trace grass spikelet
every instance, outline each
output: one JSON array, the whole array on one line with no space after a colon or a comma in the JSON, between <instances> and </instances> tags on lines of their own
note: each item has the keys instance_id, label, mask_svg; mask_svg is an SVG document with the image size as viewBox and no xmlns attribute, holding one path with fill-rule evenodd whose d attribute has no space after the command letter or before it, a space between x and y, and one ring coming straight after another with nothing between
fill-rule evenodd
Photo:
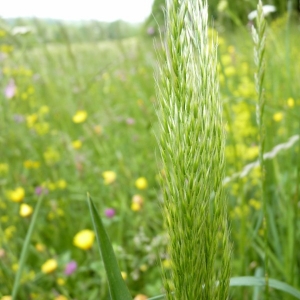
<instances>
[{"instance_id":1,"label":"grass spikelet","mask_svg":"<svg viewBox=\"0 0 300 300\"><path fill-rule=\"evenodd\" d=\"M268 266L269 262L268 255L268 207L267 197L265 197L265 187L266 183L265 176L266 176L265 171L264 152L265 146L265 135L264 120L263 120L265 104L264 88L265 66L265 43L266 37L265 33L266 27L266 22L264 16L263 10L263 6L261 0L259 0L257 7L256 29L252 26L252 35L254 43L254 59L256 66L257 70L255 76L255 83L257 95L258 100L256 106L256 118L258 126L259 138L259 163L261 171L261 197L263 205L263 209L264 217L263 221L264 235L265 261L265 273L266 287L265 291L266 299L270 298L269 297L269 291L268 280L269 276L268 271Z\"/></svg>"},{"instance_id":2,"label":"grass spikelet","mask_svg":"<svg viewBox=\"0 0 300 300\"><path fill-rule=\"evenodd\" d=\"M158 94L160 109L158 113L161 125L160 148L165 176L163 184L165 221L169 237L169 253L171 261L171 275L164 278L164 284L167 294L167 299L228 299L228 293L230 269L229 265L230 257L226 211L226 199L223 188L225 135L222 120L222 111L216 74L217 49L215 40L210 45L208 37L208 24L207 1L176 1L167 1L167 20L166 27L164 63L160 69L161 82L158 86Z\"/></svg>"}]
</instances>

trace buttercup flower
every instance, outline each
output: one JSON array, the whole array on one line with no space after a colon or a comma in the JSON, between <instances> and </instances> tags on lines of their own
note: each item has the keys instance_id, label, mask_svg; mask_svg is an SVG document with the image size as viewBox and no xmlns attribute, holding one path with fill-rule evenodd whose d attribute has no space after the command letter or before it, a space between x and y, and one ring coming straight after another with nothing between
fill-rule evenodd
<instances>
[{"instance_id":1,"label":"buttercup flower","mask_svg":"<svg viewBox=\"0 0 300 300\"><path fill-rule=\"evenodd\" d=\"M12 300L12 297L10 296L6 296L8 295L4 296L0 299L3 300Z\"/></svg>"},{"instance_id":2,"label":"buttercup flower","mask_svg":"<svg viewBox=\"0 0 300 300\"><path fill-rule=\"evenodd\" d=\"M35 188L35 194L38 195L44 194L48 194L49 191L48 190L46 187L38 186Z\"/></svg>"},{"instance_id":3,"label":"buttercup flower","mask_svg":"<svg viewBox=\"0 0 300 300\"><path fill-rule=\"evenodd\" d=\"M24 199L25 195L25 190L21 187L19 187L14 190L13 190L8 193L8 197L11 201L16 202L20 202Z\"/></svg>"},{"instance_id":4,"label":"buttercup flower","mask_svg":"<svg viewBox=\"0 0 300 300\"><path fill-rule=\"evenodd\" d=\"M147 188L148 187L148 183L145 177L141 177L139 178L135 181L135 185L138 189L143 190Z\"/></svg>"},{"instance_id":5,"label":"buttercup flower","mask_svg":"<svg viewBox=\"0 0 300 300\"><path fill-rule=\"evenodd\" d=\"M68 298L63 295L57 295L59 296L55 297L55 300L68 300Z\"/></svg>"},{"instance_id":6,"label":"buttercup flower","mask_svg":"<svg viewBox=\"0 0 300 300\"><path fill-rule=\"evenodd\" d=\"M141 210L142 206L144 201L143 202L143 197L140 195L137 194L133 196L131 206L131 210L136 211L137 211Z\"/></svg>"},{"instance_id":7,"label":"buttercup flower","mask_svg":"<svg viewBox=\"0 0 300 300\"><path fill-rule=\"evenodd\" d=\"M279 112L275 113L273 116L273 120L277 122L280 122L283 118L283 113Z\"/></svg>"},{"instance_id":8,"label":"buttercup flower","mask_svg":"<svg viewBox=\"0 0 300 300\"><path fill-rule=\"evenodd\" d=\"M76 140L72 142L72 147L75 149L80 149L82 146L82 142L80 140Z\"/></svg>"},{"instance_id":9,"label":"buttercup flower","mask_svg":"<svg viewBox=\"0 0 300 300\"><path fill-rule=\"evenodd\" d=\"M9 165L6 163L0 163L0 174L4 174L8 173L9 169Z\"/></svg>"},{"instance_id":10,"label":"buttercup flower","mask_svg":"<svg viewBox=\"0 0 300 300\"><path fill-rule=\"evenodd\" d=\"M134 211L140 211L142 207L141 206L140 204L136 203L132 203L131 206L131 210Z\"/></svg>"},{"instance_id":11,"label":"buttercup flower","mask_svg":"<svg viewBox=\"0 0 300 300\"><path fill-rule=\"evenodd\" d=\"M57 283L57 284L61 286L65 285L65 279L64 279L60 277L59 278L58 277L56 281Z\"/></svg>"},{"instance_id":12,"label":"buttercup flower","mask_svg":"<svg viewBox=\"0 0 300 300\"><path fill-rule=\"evenodd\" d=\"M133 300L146 300L149 298L147 296L142 294L138 294L138 296L137 294Z\"/></svg>"},{"instance_id":13,"label":"buttercup flower","mask_svg":"<svg viewBox=\"0 0 300 300\"><path fill-rule=\"evenodd\" d=\"M294 107L295 103L294 99L292 98L288 98L287 103L288 106L290 107Z\"/></svg>"},{"instance_id":14,"label":"buttercup flower","mask_svg":"<svg viewBox=\"0 0 300 300\"><path fill-rule=\"evenodd\" d=\"M91 230L86 229L81 231L76 234L73 240L73 244L77 247L81 249L86 250L90 249L93 245L95 238L95 233Z\"/></svg>"},{"instance_id":15,"label":"buttercup flower","mask_svg":"<svg viewBox=\"0 0 300 300\"><path fill-rule=\"evenodd\" d=\"M41 269L44 274L49 274L53 272L57 269L58 265L57 261L54 259L50 259L48 260L42 265Z\"/></svg>"},{"instance_id":16,"label":"buttercup flower","mask_svg":"<svg viewBox=\"0 0 300 300\"><path fill-rule=\"evenodd\" d=\"M38 242L35 246L36 250L39 252L43 252L45 250L45 246L43 244L39 243Z\"/></svg>"},{"instance_id":17,"label":"buttercup flower","mask_svg":"<svg viewBox=\"0 0 300 300\"><path fill-rule=\"evenodd\" d=\"M33 210L33 208L29 205L24 203L22 204L21 204L19 212L20 216L24 217L28 217L32 214Z\"/></svg>"},{"instance_id":18,"label":"buttercup flower","mask_svg":"<svg viewBox=\"0 0 300 300\"><path fill-rule=\"evenodd\" d=\"M127 279L127 273L123 271L122 270L121 275L124 281L125 280Z\"/></svg>"},{"instance_id":19,"label":"buttercup flower","mask_svg":"<svg viewBox=\"0 0 300 300\"><path fill-rule=\"evenodd\" d=\"M115 172L111 171L106 171L102 173L102 175L104 179L104 184L107 185L108 185L112 183L116 180L116 176L117 176Z\"/></svg>"},{"instance_id":20,"label":"buttercup flower","mask_svg":"<svg viewBox=\"0 0 300 300\"><path fill-rule=\"evenodd\" d=\"M78 111L77 111L75 115L74 115L72 119L74 123L83 123L87 118L87 112L82 110Z\"/></svg>"}]
</instances>

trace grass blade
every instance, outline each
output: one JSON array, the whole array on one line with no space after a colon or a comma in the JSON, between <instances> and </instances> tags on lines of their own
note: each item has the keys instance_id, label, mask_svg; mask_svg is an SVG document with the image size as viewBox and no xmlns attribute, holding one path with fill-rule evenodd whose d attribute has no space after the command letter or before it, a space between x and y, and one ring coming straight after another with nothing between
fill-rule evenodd
<instances>
[{"instance_id":1,"label":"grass blade","mask_svg":"<svg viewBox=\"0 0 300 300\"><path fill-rule=\"evenodd\" d=\"M117 261L111 244L107 233L104 227L101 219L90 196L88 195L88 203L90 212L92 219L93 225L96 235L99 250L103 260L108 280L110 293L112 300L133 300L126 285L121 275Z\"/></svg>"},{"instance_id":2,"label":"grass blade","mask_svg":"<svg viewBox=\"0 0 300 300\"><path fill-rule=\"evenodd\" d=\"M34 212L28 229L22 249L20 257L18 264L19 265L15 278L13 286L12 295L12 300L16 300L17 298L17 294L22 273L25 263L29 247L30 241L36 222L39 212L42 201L42 197L40 197L37 202L37 204L34 210Z\"/></svg>"},{"instance_id":3,"label":"grass blade","mask_svg":"<svg viewBox=\"0 0 300 300\"><path fill-rule=\"evenodd\" d=\"M266 282L265 278L261 277L245 276L243 277L235 277L231 278L230 282L230 286L265 286ZM294 296L295 298L300 299L300 291L285 283L278 280L273 279L269 279L268 281L268 285L273 288Z\"/></svg>"},{"instance_id":4,"label":"grass blade","mask_svg":"<svg viewBox=\"0 0 300 300\"><path fill-rule=\"evenodd\" d=\"M266 282L264 277L244 276L242 277L234 277L230 279L230 287L239 286L252 286L257 287L261 286L261 287L266 285ZM291 295L298 299L300 299L300 291L289 285L285 283L278 280L273 279L269 279L268 281L268 285L273 288ZM148 299L148 300L152 300L165 299L166 294L162 294Z\"/></svg>"}]
</instances>

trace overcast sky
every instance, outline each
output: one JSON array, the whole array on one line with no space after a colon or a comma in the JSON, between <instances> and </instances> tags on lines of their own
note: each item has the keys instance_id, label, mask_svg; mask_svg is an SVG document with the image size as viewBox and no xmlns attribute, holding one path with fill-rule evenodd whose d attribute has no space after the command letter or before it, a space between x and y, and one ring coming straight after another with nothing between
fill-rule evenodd
<instances>
[{"instance_id":1,"label":"overcast sky","mask_svg":"<svg viewBox=\"0 0 300 300\"><path fill-rule=\"evenodd\" d=\"M28 17L51 18L67 20L88 20L93 19L110 22L120 19L135 23L144 21L148 17L151 12L152 4L154 0L52 0L48 1L42 0L1 0L0 11L0 16L3 18L20 17Z\"/></svg>"}]
</instances>

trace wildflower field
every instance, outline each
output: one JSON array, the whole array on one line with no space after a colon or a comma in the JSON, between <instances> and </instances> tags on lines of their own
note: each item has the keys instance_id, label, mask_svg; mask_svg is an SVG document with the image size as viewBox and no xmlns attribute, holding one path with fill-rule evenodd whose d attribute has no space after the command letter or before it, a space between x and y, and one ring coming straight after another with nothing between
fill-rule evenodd
<instances>
[{"instance_id":1,"label":"wildflower field","mask_svg":"<svg viewBox=\"0 0 300 300\"><path fill-rule=\"evenodd\" d=\"M17 299L57 300L72 299L82 300L109 299L109 292L103 263L96 245L95 235L86 199L87 192L91 195L110 237L124 279L134 299L142 300L164 293L160 267L167 269L172 267L167 251L167 235L163 220L163 197L160 186L164 182L166 170L162 167L158 144L159 127L156 83L162 48L159 38L139 36L120 40L89 43L74 43L65 30L65 39L59 43L46 43L38 27L28 34L13 35L9 26L2 19L0 31L0 287L0 300L10 300L20 262L20 256L30 224L36 218L20 280ZM231 31L210 29L209 36L214 37L218 31L218 75L226 136L225 162L226 166L223 183L227 197L231 248L231 276L264 276L265 256L267 252L269 277L282 281L300 290L300 233L299 229L300 173L300 24L286 14L269 22L267 27L264 119L265 129L265 173L264 190L267 201L268 227L265 227L261 197L261 172L257 162L259 151L259 129L256 122L257 96L254 79L255 68L251 30L244 26ZM262 287L230 287L230 299L259 299ZM270 299L295 299L270 287ZM27 45L28 38L38 41L33 47Z\"/></svg>"}]
</instances>

